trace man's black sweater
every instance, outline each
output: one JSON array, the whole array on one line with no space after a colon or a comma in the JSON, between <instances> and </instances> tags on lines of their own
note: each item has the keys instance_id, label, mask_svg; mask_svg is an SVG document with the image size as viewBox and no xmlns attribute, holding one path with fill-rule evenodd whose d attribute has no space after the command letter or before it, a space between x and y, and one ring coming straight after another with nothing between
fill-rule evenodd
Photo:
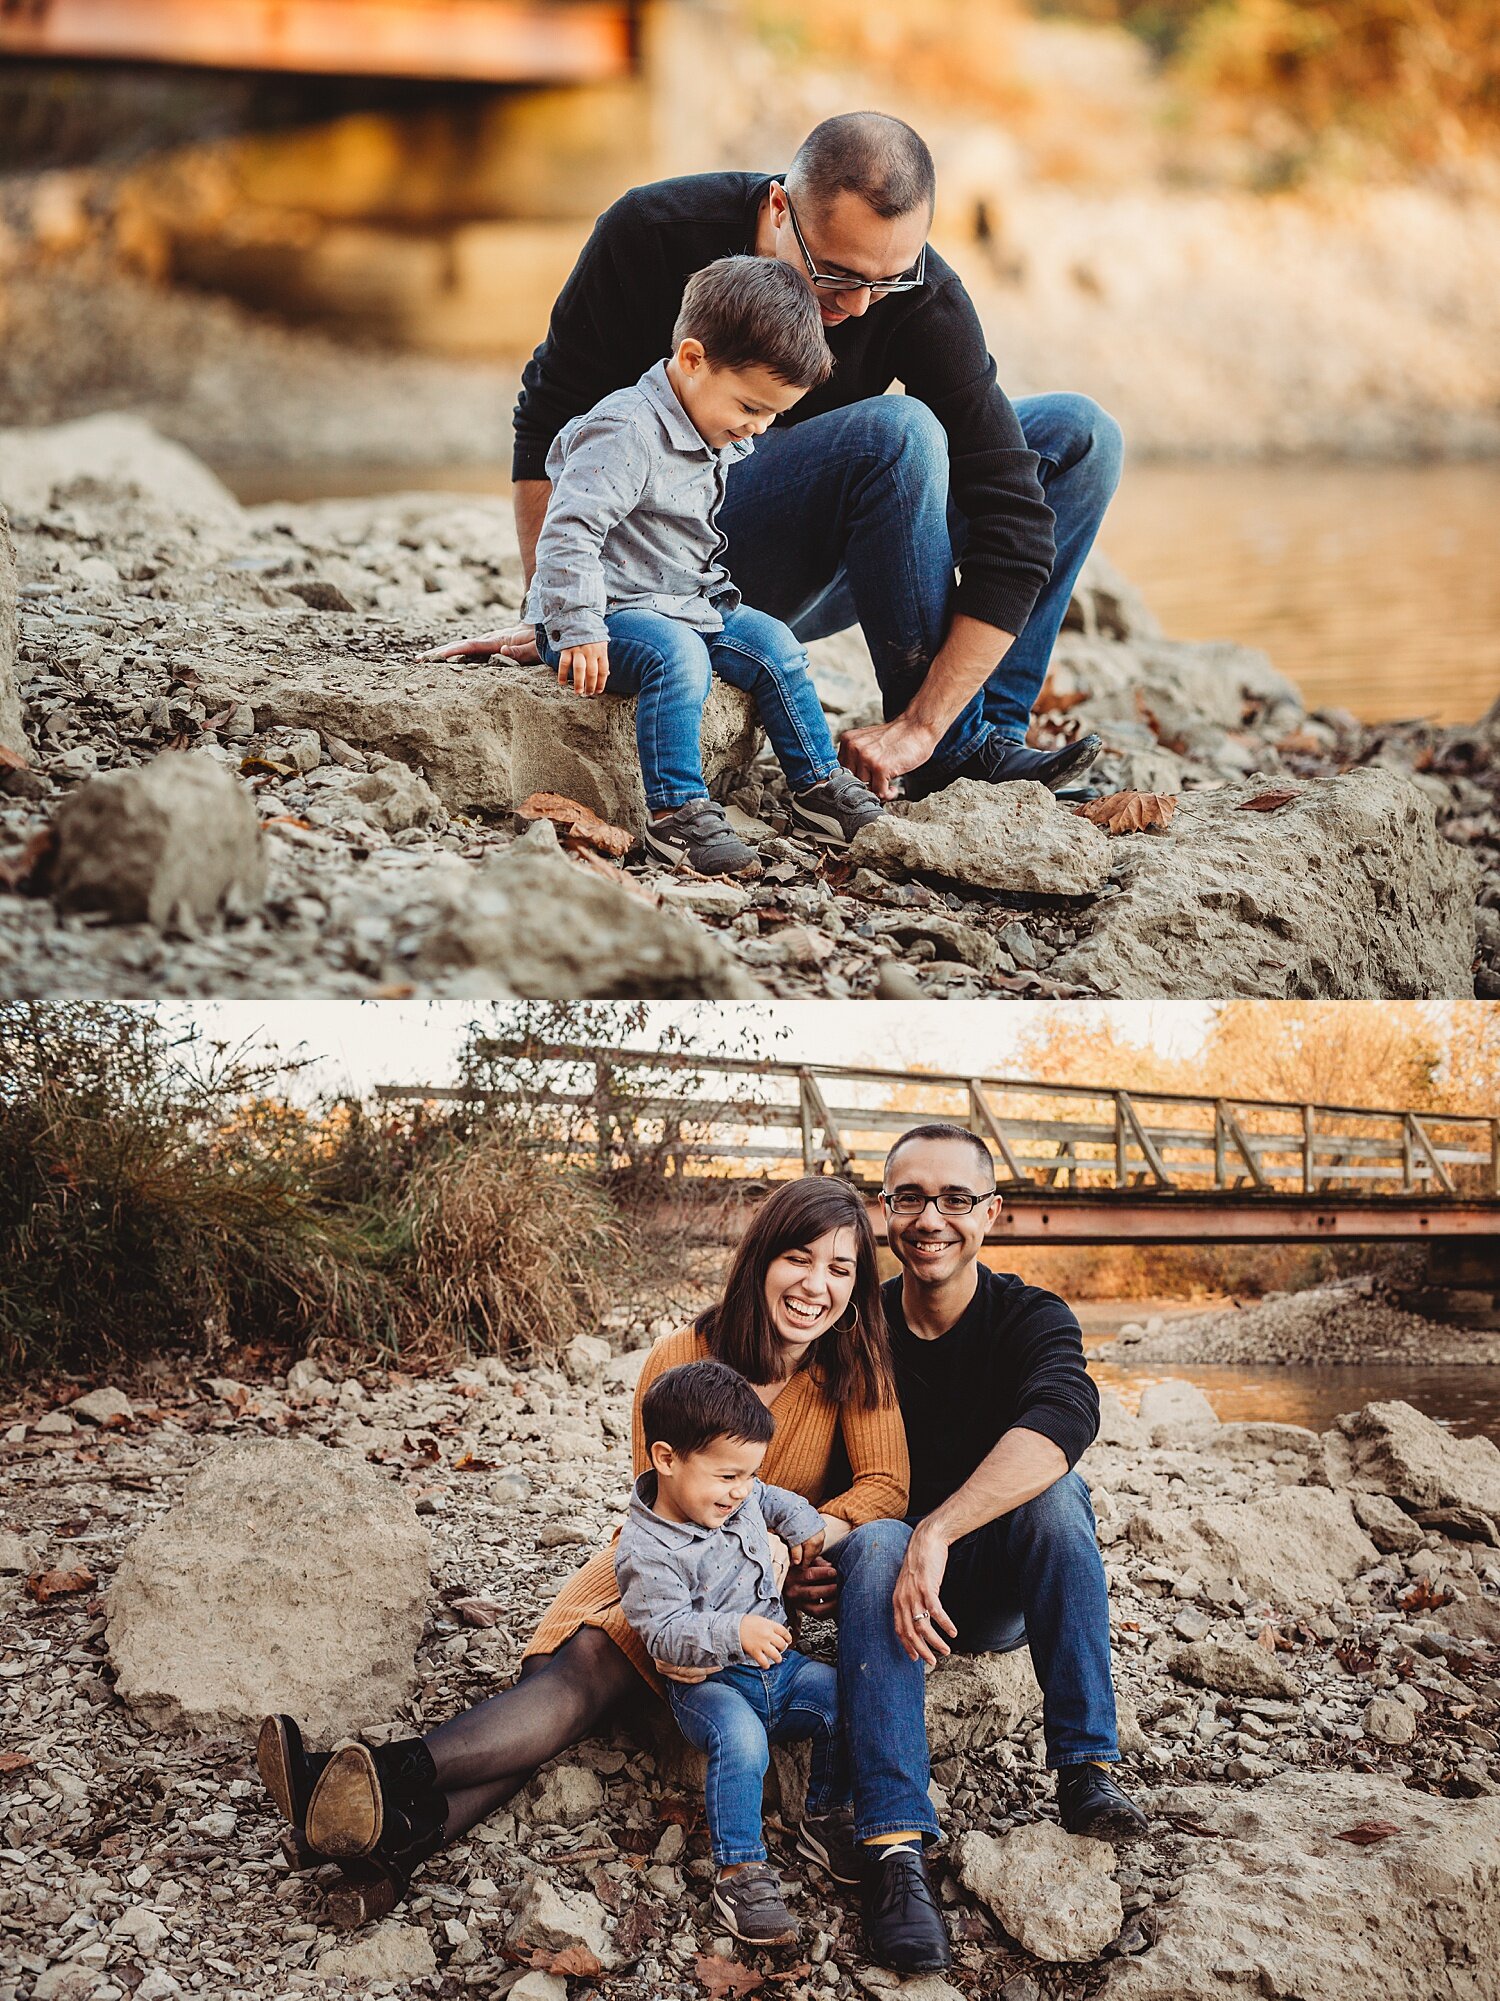
<instances>
[{"instance_id":1,"label":"man's black sweater","mask_svg":"<svg viewBox=\"0 0 1500 2001\"><path fill-rule=\"evenodd\" d=\"M952 1328L934 1340L919 1339L907 1326L902 1301L902 1275L887 1281L882 1290L911 1462L910 1512L925 1516L963 1485L1005 1432L1018 1425L1046 1436L1063 1451L1070 1469L1098 1432L1099 1396L1085 1365L1079 1325L1071 1309L1056 1295L980 1265L975 1298Z\"/></svg>"},{"instance_id":2,"label":"man's black sweater","mask_svg":"<svg viewBox=\"0 0 1500 2001\"><path fill-rule=\"evenodd\" d=\"M830 379L775 420L784 427L879 394L896 382L931 409L948 435L951 497L970 524L954 609L1011 633L1019 633L1054 562L1053 519L1015 413L999 386L978 316L957 274L929 248L923 287L873 303L866 313L825 331L837 364ZM671 351L671 334L688 276L720 257L752 250L758 213L772 176L718 171L634 188L600 217L552 311L548 333L524 370L514 423L513 478L544 480L547 449L565 422L631 382Z\"/></svg>"}]
</instances>

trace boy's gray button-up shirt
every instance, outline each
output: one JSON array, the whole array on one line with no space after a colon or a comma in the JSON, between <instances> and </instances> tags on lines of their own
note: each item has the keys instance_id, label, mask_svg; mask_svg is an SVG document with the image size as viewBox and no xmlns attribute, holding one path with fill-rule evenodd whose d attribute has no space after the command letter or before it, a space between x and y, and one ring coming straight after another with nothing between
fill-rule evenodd
<instances>
[{"instance_id":1,"label":"boy's gray button-up shirt","mask_svg":"<svg viewBox=\"0 0 1500 2001\"><path fill-rule=\"evenodd\" d=\"M739 1638L740 1621L752 1612L785 1624L787 1614L775 1582L768 1528L794 1547L824 1530L820 1512L801 1495L757 1481L744 1503L718 1528L671 1521L653 1512L658 1476L649 1470L635 1484L627 1520L616 1546L615 1568L625 1615L653 1657L680 1666L716 1669L748 1662Z\"/></svg>"},{"instance_id":2,"label":"boy's gray button-up shirt","mask_svg":"<svg viewBox=\"0 0 1500 2001\"><path fill-rule=\"evenodd\" d=\"M717 449L703 439L672 389L664 362L657 362L634 386L615 392L563 427L547 453L546 469L553 488L536 551L536 568L524 615L544 628L556 648L606 641L605 613L630 608L658 611L707 634L722 629L722 613L741 602L719 558L727 545L715 522L729 467L754 449L748 438Z\"/></svg>"}]
</instances>

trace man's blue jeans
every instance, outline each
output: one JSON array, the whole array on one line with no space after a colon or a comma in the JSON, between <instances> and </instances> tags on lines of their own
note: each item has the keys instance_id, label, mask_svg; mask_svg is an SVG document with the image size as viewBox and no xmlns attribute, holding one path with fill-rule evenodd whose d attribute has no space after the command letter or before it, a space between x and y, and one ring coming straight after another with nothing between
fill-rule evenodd
<instances>
[{"instance_id":1,"label":"man's blue jeans","mask_svg":"<svg viewBox=\"0 0 1500 2001\"><path fill-rule=\"evenodd\" d=\"M947 634L967 522L950 499L947 436L928 406L905 394L870 398L762 435L753 454L732 468L718 522L729 541L725 561L744 596L784 619L804 642L859 624L870 648L887 719L905 710ZM943 737L926 771L930 778L946 779L992 735L1022 742L1076 581L1119 479L1123 446L1118 425L1086 396L1055 394L1020 400L1014 405L1055 520L1056 557L1051 575L1016 641Z\"/></svg>"},{"instance_id":2,"label":"man's blue jeans","mask_svg":"<svg viewBox=\"0 0 1500 2001\"><path fill-rule=\"evenodd\" d=\"M772 747L794 791L804 791L832 774L838 760L801 642L777 620L744 604L725 615L722 632L704 636L681 620L652 611L628 609L608 614L608 694L637 695L636 735L646 798L651 811L669 810L707 795L701 760L701 721L713 674L751 694ZM547 664L555 668L561 653L537 627L537 643Z\"/></svg>"},{"instance_id":3,"label":"man's blue jeans","mask_svg":"<svg viewBox=\"0 0 1500 2001\"><path fill-rule=\"evenodd\" d=\"M811 1738L812 1754L806 1813L814 1817L849 1804L848 1756L839 1721L838 1681L834 1669L790 1649L775 1667L731 1666L692 1686L667 1682L668 1699L685 1738L708 1755L706 1809L714 1856L720 1866L766 1859L762 1822L762 1793L771 1744Z\"/></svg>"},{"instance_id":4,"label":"man's blue jeans","mask_svg":"<svg viewBox=\"0 0 1500 2001\"><path fill-rule=\"evenodd\" d=\"M954 1544L940 1597L958 1627L959 1651L1007 1651L1028 1642L1044 1698L1044 1726L1049 1766L1118 1759L1106 1584L1087 1487L1080 1476L1069 1473L1038 1497ZM924 1664L909 1660L895 1635L891 1598L917 1516L906 1521L880 1520L855 1529L828 1554L840 1575L838 1668L841 1709L849 1745L857 1838L910 1829L935 1836L940 1830L929 1798Z\"/></svg>"}]
</instances>

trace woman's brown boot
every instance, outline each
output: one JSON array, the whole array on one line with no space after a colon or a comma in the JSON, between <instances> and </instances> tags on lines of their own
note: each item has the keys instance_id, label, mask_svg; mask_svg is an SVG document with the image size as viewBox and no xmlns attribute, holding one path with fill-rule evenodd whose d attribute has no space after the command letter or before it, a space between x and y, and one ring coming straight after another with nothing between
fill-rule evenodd
<instances>
[{"instance_id":1,"label":"woman's brown boot","mask_svg":"<svg viewBox=\"0 0 1500 2001\"><path fill-rule=\"evenodd\" d=\"M283 1818L295 1828L302 1828L311 1796L328 1760L328 1754L306 1752L299 1727L291 1716L279 1714L264 1717L257 1738L256 1762L261 1779Z\"/></svg>"},{"instance_id":2,"label":"woman's brown boot","mask_svg":"<svg viewBox=\"0 0 1500 2001\"><path fill-rule=\"evenodd\" d=\"M417 1868L443 1845L446 1834L447 1797L435 1791L401 1817L410 1834L401 1847L383 1847L365 1858L353 1859L340 1865L344 1880L327 1893L326 1908L330 1922L339 1929L352 1929L387 1916L405 1899Z\"/></svg>"},{"instance_id":3,"label":"woman's brown boot","mask_svg":"<svg viewBox=\"0 0 1500 2001\"><path fill-rule=\"evenodd\" d=\"M305 1830L310 1846L326 1856L342 1859L371 1855L378 1847L389 1853L409 1847L420 1829L429 1827L436 1809L439 1823L447 1810L431 1756L420 1738L373 1748L352 1741L336 1748L319 1778L307 1806Z\"/></svg>"}]
</instances>

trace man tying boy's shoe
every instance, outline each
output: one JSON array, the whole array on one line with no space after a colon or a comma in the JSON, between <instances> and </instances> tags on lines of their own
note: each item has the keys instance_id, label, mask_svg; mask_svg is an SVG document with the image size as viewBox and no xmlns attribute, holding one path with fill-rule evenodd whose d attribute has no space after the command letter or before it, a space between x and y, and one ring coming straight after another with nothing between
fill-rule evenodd
<instances>
[{"instance_id":1,"label":"man tying boy's shoe","mask_svg":"<svg viewBox=\"0 0 1500 2001\"><path fill-rule=\"evenodd\" d=\"M636 734L649 818L643 831L646 848L672 866L684 860L703 875L735 872L754 862L755 852L731 831L724 809L708 795L701 764L701 718L714 674L749 693L790 786L793 824L824 844L844 845L883 809L867 787L839 763L802 645L783 624L743 603L720 559L726 542L715 521L730 464L754 451L753 440L833 368L814 299L786 267L763 259L723 258L690 278L672 334L672 355L562 428L547 457L552 490L527 603L539 653L581 697L609 691L637 695Z\"/></svg>"}]
</instances>

